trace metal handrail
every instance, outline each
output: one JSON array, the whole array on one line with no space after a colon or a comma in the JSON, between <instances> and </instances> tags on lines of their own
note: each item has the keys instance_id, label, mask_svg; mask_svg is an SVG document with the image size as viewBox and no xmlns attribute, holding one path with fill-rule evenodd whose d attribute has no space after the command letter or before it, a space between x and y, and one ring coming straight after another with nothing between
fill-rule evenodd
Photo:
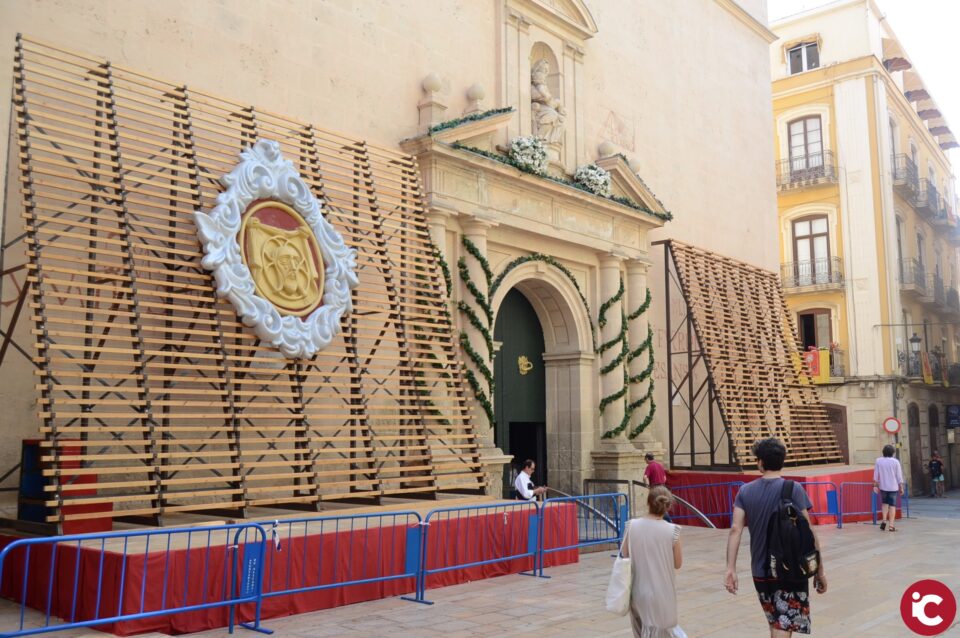
<instances>
[{"instance_id":1,"label":"metal handrail","mask_svg":"<svg viewBox=\"0 0 960 638\"><path fill-rule=\"evenodd\" d=\"M608 517L592 506L591 506L586 503L578 501L578 504L595 514L614 529L619 530L618 523L615 521L611 521ZM562 497L571 498L579 498L575 495L572 495L552 487L545 487L550 492L554 492L558 494ZM592 495L584 495L587 496L594 496Z\"/></svg>"},{"instance_id":2,"label":"metal handrail","mask_svg":"<svg viewBox=\"0 0 960 638\"><path fill-rule=\"evenodd\" d=\"M673 498L689 509L702 521L709 527L713 529L717 529L716 527L708 517L690 503L672 492ZM631 482L636 485L649 489L649 485L643 481L632 480Z\"/></svg>"}]
</instances>

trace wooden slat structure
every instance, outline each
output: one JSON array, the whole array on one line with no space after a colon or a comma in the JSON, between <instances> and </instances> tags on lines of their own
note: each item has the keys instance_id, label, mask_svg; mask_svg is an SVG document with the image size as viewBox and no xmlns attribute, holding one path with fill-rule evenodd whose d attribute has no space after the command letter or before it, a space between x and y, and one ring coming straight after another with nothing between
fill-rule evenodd
<instances>
[{"instance_id":1,"label":"wooden slat structure","mask_svg":"<svg viewBox=\"0 0 960 638\"><path fill-rule=\"evenodd\" d=\"M15 65L15 109L31 286L29 309L35 326L39 409L52 522L103 516L141 517L160 524L163 513L228 509L241 514L249 506L295 504L318 509L320 501L484 489L485 485L442 279L425 222L418 168L413 158L280 116L25 38L18 38ZM239 161L239 151L261 138L276 140L321 201L327 218L357 252L359 283L340 338L309 360L287 360L244 327L229 303L216 297L213 278L203 267L192 212L211 209L222 187L218 180ZM67 506L112 503L114 512L76 512ZM97 494L83 494L90 486L67 478L85 474L97 475ZM68 470L64 458L82 467Z\"/></svg>"},{"instance_id":2,"label":"wooden slat structure","mask_svg":"<svg viewBox=\"0 0 960 638\"><path fill-rule=\"evenodd\" d=\"M725 430L729 464L751 469L755 462L750 447L759 438L775 436L783 440L788 449L787 463L791 466L842 462L839 446L820 398L800 355L800 344L776 274L711 252L670 240L664 241L668 286L671 271L675 273L693 330L687 336L686 354L693 362L692 351L701 358L706 370L703 386L709 385L709 410L716 408ZM692 416L689 437L699 436L694 430L701 425ZM691 382L696 378L692 371L688 377ZM715 420L711 414L709 418L711 428Z\"/></svg>"}]
</instances>

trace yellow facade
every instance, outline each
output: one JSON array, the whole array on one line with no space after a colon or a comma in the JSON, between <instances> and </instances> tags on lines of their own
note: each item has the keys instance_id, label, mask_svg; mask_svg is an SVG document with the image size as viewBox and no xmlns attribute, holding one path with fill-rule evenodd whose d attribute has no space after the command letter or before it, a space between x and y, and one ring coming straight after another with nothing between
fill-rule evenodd
<instances>
[{"instance_id":1,"label":"yellow facade","mask_svg":"<svg viewBox=\"0 0 960 638\"><path fill-rule=\"evenodd\" d=\"M927 489L922 468L934 450L945 451L950 483L960 483L960 448L944 427L948 406L960 404L960 228L954 177L945 149L957 147L957 140L895 36L871 0L847 0L824 9L786 18L771 26L780 39L771 45L772 86L782 278L788 306L796 322L802 349L817 348L805 357L814 365L823 400L837 417L834 423L851 463L871 463L886 442L900 445L913 493ZM902 439L886 436L878 426L887 415L899 417L906 427Z\"/></svg>"}]
</instances>

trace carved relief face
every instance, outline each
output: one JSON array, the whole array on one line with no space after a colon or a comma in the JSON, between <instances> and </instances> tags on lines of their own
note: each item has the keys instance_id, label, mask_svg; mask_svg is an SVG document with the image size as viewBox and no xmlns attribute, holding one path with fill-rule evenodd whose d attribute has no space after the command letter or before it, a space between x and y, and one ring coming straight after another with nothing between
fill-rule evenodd
<instances>
[{"instance_id":1,"label":"carved relief face","mask_svg":"<svg viewBox=\"0 0 960 638\"><path fill-rule=\"evenodd\" d=\"M540 84L545 83L549 74L549 63L546 59L542 59L536 63L533 68L531 74L534 83Z\"/></svg>"},{"instance_id":2,"label":"carved relief face","mask_svg":"<svg viewBox=\"0 0 960 638\"><path fill-rule=\"evenodd\" d=\"M324 267L314 235L301 216L284 204L274 201L260 201L251 206L244 216L240 240L242 255L251 273L258 294L272 303L282 315L305 316L318 307L322 298Z\"/></svg>"}]
</instances>

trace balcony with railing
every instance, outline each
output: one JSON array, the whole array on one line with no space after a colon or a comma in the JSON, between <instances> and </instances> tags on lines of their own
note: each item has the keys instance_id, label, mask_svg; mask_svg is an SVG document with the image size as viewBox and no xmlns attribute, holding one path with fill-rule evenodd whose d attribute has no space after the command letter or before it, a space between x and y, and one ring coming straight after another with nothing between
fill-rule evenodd
<instances>
[{"instance_id":1,"label":"balcony with railing","mask_svg":"<svg viewBox=\"0 0 960 638\"><path fill-rule=\"evenodd\" d=\"M936 188L935 184L924 178L919 180L919 187L913 203L914 208L920 213L934 218L939 211L941 198Z\"/></svg>"},{"instance_id":2,"label":"balcony with railing","mask_svg":"<svg viewBox=\"0 0 960 638\"><path fill-rule=\"evenodd\" d=\"M918 260L909 258L901 260L898 272L901 290L905 293L909 293L918 297L925 297L927 294L927 280L925 270Z\"/></svg>"},{"instance_id":3,"label":"balcony with railing","mask_svg":"<svg viewBox=\"0 0 960 638\"><path fill-rule=\"evenodd\" d=\"M959 374L958 364L949 364L945 355L938 348L931 351L917 352L898 350L899 370L902 376L924 381L932 385L942 385L945 376L949 378ZM929 378L925 378L925 362L929 367ZM954 385L951 379L950 385Z\"/></svg>"},{"instance_id":4,"label":"balcony with railing","mask_svg":"<svg viewBox=\"0 0 960 638\"><path fill-rule=\"evenodd\" d=\"M942 277L936 273L928 273L927 278L926 294L920 299L924 303L942 309L946 309L946 304L945 289Z\"/></svg>"},{"instance_id":5,"label":"balcony with railing","mask_svg":"<svg viewBox=\"0 0 960 638\"><path fill-rule=\"evenodd\" d=\"M788 262L781 264L781 273L782 285L786 289L804 288L814 286L818 289L840 288L843 284L843 275L840 257L832 257L794 262Z\"/></svg>"},{"instance_id":6,"label":"balcony with railing","mask_svg":"<svg viewBox=\"0 0 960 638\"><path fill-rule=\"evenodd\" d=\"M952 217L953 213L951 209L948 205L944 197L938 195L937 200L934 204L934 210L932 214L931 222L934 226L942 228L947 228L953 224L953 220Z\"/></svg>"},{"instance_id":7,"label":"balcony with railing","mask_svg":"<svg viewBox=\"0 0 960 638\"><path fill-rule=\"evenodd\" d=\"M831 348L830 353L830 378L841 378L846 376L845 369L845 352L837 348Z\"/></svg>"},{"instance_id":8,"label":"balcony with railing","mask_svg":"<svg viewBox=\"0 0 960 638\"><path fill-rule=\"evenodd\" d=\"M777 184L778 190L789 190L826 184L836 184L838 180L835 157L833 151L822 151L822 152L796 156L777 162Z\"/></svg>"},{"instance_id":9,"label":"balcony with railing","mask_svg":"<svg viewBox=\"0 0 960 638\"><path fill-rule=\"evenodd\" d=\"M946 289L946 305L949 313L955 315L960 315L960 292L958 292L957 288L952 285Z\"/></svg>"},{"instance_id":10,"label":"balcony with railing","mask_svg":"<svg viewBox=\"0 0 960 638\"><path fill-rule=\"evenodd\" d=\"M919 189L919 173L916 165L910 156L903 154L898 154L893 157L893 189L912 205Z\"/></svg>"}]
</instances>

